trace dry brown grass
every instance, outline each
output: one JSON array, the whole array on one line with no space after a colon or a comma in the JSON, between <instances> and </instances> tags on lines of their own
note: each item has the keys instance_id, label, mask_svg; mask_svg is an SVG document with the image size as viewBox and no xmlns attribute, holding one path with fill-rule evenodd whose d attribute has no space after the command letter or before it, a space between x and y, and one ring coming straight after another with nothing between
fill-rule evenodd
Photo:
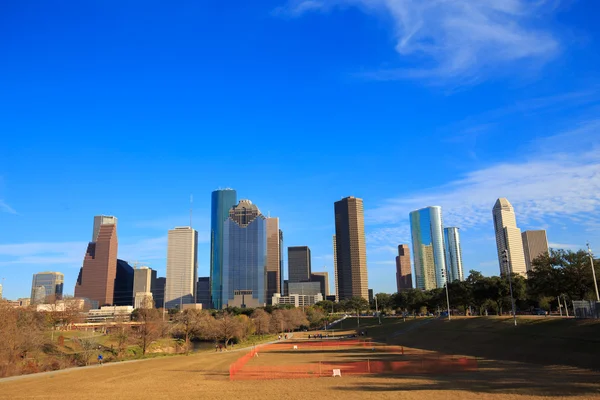
<instances>
[{"instance_id":1,"label":"dry brown grass","mask_svg":"<svg viewBox=\"0 0 600 400\"><path fill-rule=\"evenodd\" d=\"M451 398L460 399L511 399L528 400L550 398L591 399L600 398L600 383L597 374L584 370L566 367L548 367L526 364L485 360L480 363L480 371L475 373L462 373L439 376L373 376L261 381L228 381L228 365L241 356L241 352L209 353L110 365L21 378L17 380L0 382L0 398L5 399L90 399L105 398L128 399L263 399L274 398L297 399L416 399L439 400ZM272 363L281 363L288 354L265 354L251 362L261 364L273 357ZM305 362L321 355L304 353L297 356Z\"/></svg>"},{"instance_id":2,"label":"dry brown grass","mask_svg":"<svg viewBox=\"0 0 600 400\"><path fill-rule=\"evenodd\" d=\"M205 353L109 365L20 378L12 381L0 381L0 399L96 399L100 398L123 399L260 399L379 399L436 400L454 399L493 400L573 399L582 400L600 399L600 373L565 364L560 366L540 362L549 357L527 363L493 357L479 358L479 371L436 375L395 376L385 375L355 376L290 380L228 381L228 366L245 353L243 352ZM407 357L430 355L433 349L449 355L448 342L440 344L441 349L434 349L430 341L445 334L453 341L459 339L467 342L456 346L454 354L478 355L472 353L497 346L497 342L491 341L486 344L474 334L455 335L444 326L432 323L421 332L411 331L401 339L397 338L394 342L421 342L418 348L406 348ZM305 363L334 358L350 360L366 356L363 350L332 352L302 351L302 345L295 355L288 352L272 353L266 352L250 362L251 365L273 365ZM470 335L474 341L468 344ZM397 329L389 326L389 331ZM559 335L567 334L569 329Z\"/></svg>"}]
</instances>

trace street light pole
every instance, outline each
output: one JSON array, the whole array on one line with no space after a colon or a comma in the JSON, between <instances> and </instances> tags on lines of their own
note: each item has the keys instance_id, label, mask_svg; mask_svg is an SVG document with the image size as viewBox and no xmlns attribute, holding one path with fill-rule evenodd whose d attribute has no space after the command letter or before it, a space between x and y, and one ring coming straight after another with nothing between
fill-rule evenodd
<instances>
[{"instance_id":1,"label":"street light pole","mask_svg":"<svg viewBox=\"0 0 600 400\"><path fill-rule=\"evenodd\" d=\"M444 276L445 283L447 306L448 320L451 320L450 309L449 295L448 288L448 282L447 271L444 269L441 270L443 278Z\"/></svg>"},{"instance_id":2,"label":"street light pole","mask_svg":"<svg viewBox=\"0 0 600 400\"><path fill-rule=\"evenodd\" d=\"M593 257L589 242L587 244L588 254L590 258L590 262L592 270L592 273L594 284L596 295L597 301L600 302L600 297L595 272L593 261Z\"/></svg>"},{"instance_id":3,"label":"street light pole","mask_svg":"<svg viewBox=\"0 0 600 400\"><path fill-rule=\"evenodd\" d=\"M511 297L512 311L514 323L515 326L517 326L516 313L516 308L514 299L513 295L511 270L510 269L510 263L508 253L508 249L505 249L504 252L503 256L506 268L506 270L509 280L510 295Z\"/></svg>"},{"instance_id":4,"label":"street light pole","mask_svg":"<svg viewBox=\"0 0 600 400\"><path fill-rule=\"evenodd\" d=\"M377 316L378 314L378 321L379 325L381 325L381 321L380 314L378 310L378 304L377 295L375 295L376 311Z\"/></svg>"}]
</instances>

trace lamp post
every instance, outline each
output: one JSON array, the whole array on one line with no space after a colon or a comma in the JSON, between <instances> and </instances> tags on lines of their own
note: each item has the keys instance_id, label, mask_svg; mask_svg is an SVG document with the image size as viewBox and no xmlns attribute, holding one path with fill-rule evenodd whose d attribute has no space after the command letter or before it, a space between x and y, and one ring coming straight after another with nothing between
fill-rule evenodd
<instances>
[{"instance_id":1,"label":"lamp post","mask_svg":"<svg viewBox=\"0 0 600 400\"><path fill-rule=\"evenodd\" d=\"M594 283L595 290L597 301L600 302L600 297L595 272L593 261L593 257L589 242L587 244L588 254L590 258L590 262L592 270L592 274Z\"/></svg>"},{"instance_id":2,"label":"lamp post","mask_svg":"<svg viewBox=\"0 0 600 400\"><path fill-rule=\"evenodd\" d=\"M451 320L450 309L449 295L448 288L448 281L446 271L444 268L442 268L441 273L445 281L445 283L447 306L448 320Z\"/></svg>"},{"instance_id":3,"label":"lamp post","mask_svg":"<svg viewBox=\"0 0 600 400\"><path fill-rule=\"evenodd\" d=\"M510 268L510 263L508 255L508 249L505 249L503 253L503 259L506 267L506 271L509 279L509 284L511 300L513 318L514 322L514 325L517 326L516 313L516 308L514 299L513 295L512 282L512 278Z\"/></svg>"}]
</instances>

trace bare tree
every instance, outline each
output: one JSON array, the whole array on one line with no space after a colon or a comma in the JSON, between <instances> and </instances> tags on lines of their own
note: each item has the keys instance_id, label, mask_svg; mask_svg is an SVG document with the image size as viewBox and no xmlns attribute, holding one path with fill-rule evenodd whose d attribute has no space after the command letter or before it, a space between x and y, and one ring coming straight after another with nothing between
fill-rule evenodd
<instances>
[{"instance_id":1,"label":"bare tree","mask_svg":"<svg viewBox=\"0 0 600 400\"><path fill-rule=\"evenodd\" d=\"M254 322L257 334L260 335L268 334L272 328L270 327L271 321L271 315L262 309L255 309L251 317Z\"/></svg>"},{"instance_id":2,"label":"bare tree","mask_svg":"<svg viewBox=\"0 0 600 400\"><path fill-rule=\"evenodd\" d=\"M162 322L160 314L157 309L146 307L137 308L135 316L131 317L140 323L137 327L137 341L142 350L142 354L145 355L150 345L165 334L165 326Z\"/></svg>"},{"instance_id":3,"label":"bare tree","mask_svg":"<svg viewBox=\"0 0 600 400\"><path fill-rule=\"evenodd\" d=\"M239 330L239 335L236 336L240 340L244 340L254 334L256 330L254 320L248 317L247 315L242 314L235 317L238 319L240 325Z\"/></svg>"},{"instance_id":4,"label":"bare tree","mask_svg":"<svg viewBox=\"0 0 600 400\"><path fill-rule=\"evenodd\" d=\"M236 318L231 314L226 311L224 311L220 316L215 319L214 324L214 328L215 338L224 342L226 349L233 338L238 337L241 333L242 328L240 320Z\"/></svg>"},{"instance_id":5,"label":"bare tree","mask_svg":"<svg viewBox=\"0 0 600 400\"><path fill-rule=\"evenodd\" d=\"M193 338L197 338L201 336L202 332L203 312L200 310L189 309L175 315L174 320L175 323L174 328L174 332L178 335L184 336L186 353L187 355L189 353L190 343Z\"/></svg>"},{"instance_id":6,"label":"bare tree","mask_svg":"<svg viewBox=\"0 0 600 400\"><path fill-rule=\"evenodd\" d=\"M92 336L76 338L74 340L81 348L81 352L85 366L89 365L90 360L91 356L97 352L98 346L98 341L96 337Z\"/></svg>"}]
</instances>

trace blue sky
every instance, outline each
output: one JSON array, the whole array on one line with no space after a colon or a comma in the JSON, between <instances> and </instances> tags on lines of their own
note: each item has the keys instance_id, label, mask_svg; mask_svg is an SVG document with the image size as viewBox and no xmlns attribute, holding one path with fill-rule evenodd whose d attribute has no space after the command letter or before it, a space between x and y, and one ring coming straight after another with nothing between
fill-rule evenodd
<instances>
[{"instance_id":1,"label":"blue sky","mask_svg":"<svg viewBox=\"0 0 600 400\"><path fill-rule=\"evenodd\" d=\"M6 1L0 7L0 268L6 298L29 297L32 273L53 269L66 275L65 291L71 293L91 233L94 214L107 214L119 217L119 257L149 265L164 275L167 229L188 223L189 196L194 195L194 226L200 231L199 276L209 276L210 191L222 187L236 188L239 198L249 198L265 213L280 217L286 246L309 245L313 253L313 269L333 272L331 236L334 232L333 202L350 194L364 199L368 250L369 284L376 291L395 292L395 246L409 241L408 212L429 205L442 205L446 225L461 227L465 268L498 275L491 211L497 197L507 197L515 207L521 229L547 229L551 246L577 250L588 240L600 254L600 50L596 20L600 7L594 0L503 1L349 0L277 0L244 2L85 1L32 2Z\"/></svg>"}]
</instances>

